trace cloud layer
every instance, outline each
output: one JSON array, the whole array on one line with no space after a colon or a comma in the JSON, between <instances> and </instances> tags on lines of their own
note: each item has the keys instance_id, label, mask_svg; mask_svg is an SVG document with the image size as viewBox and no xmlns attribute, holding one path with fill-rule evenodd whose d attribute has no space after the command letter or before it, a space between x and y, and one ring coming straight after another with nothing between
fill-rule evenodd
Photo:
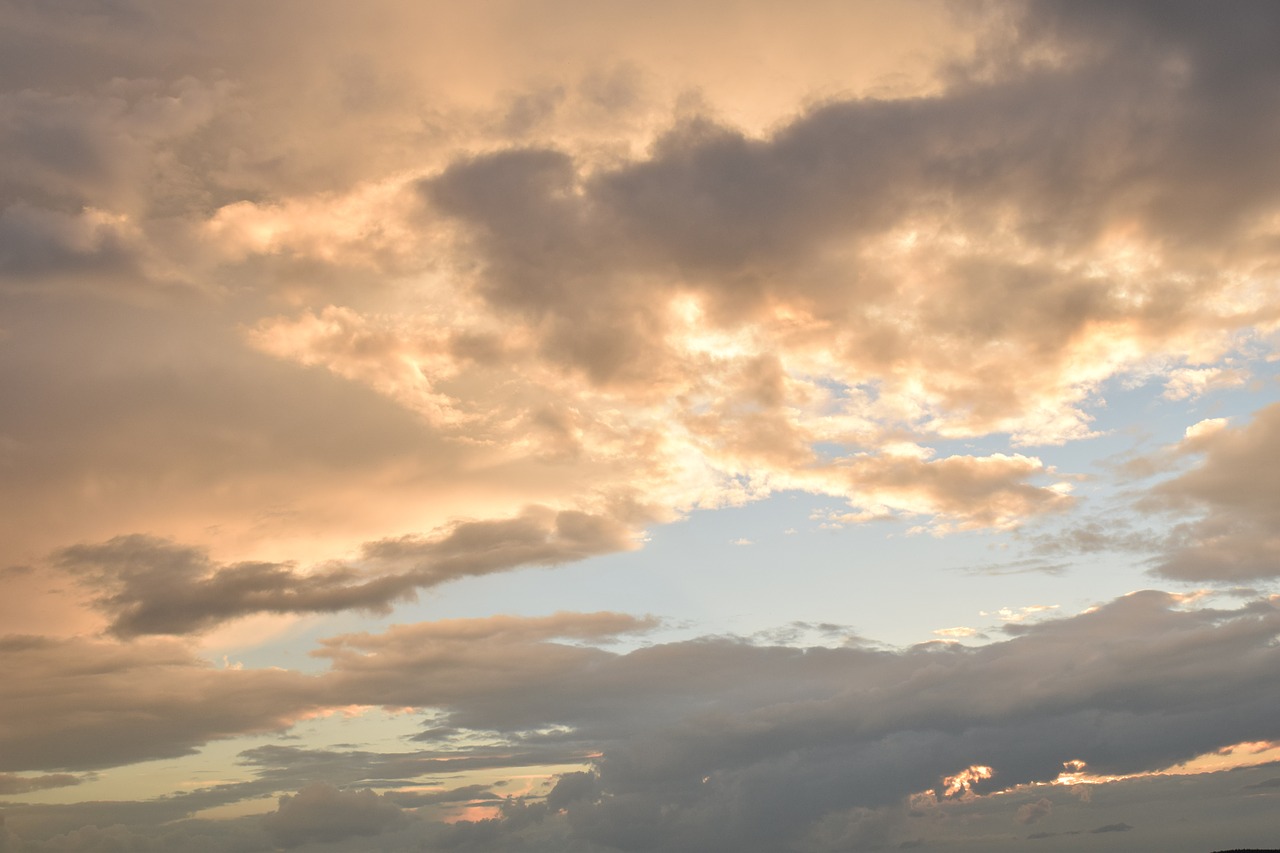
<instances>
[{"instance_id":1,"label":"cloud layer","mask_svg":"<svg viewBox=\"0 0 1280 853\"><path fill-rule=\"evenodd\" d=\"M1280 314L1280 7L1268 2L815 3L799 16L767 2L485 4L308 2L188 4L0 3L0 400L0 851L193 850L825 851L938 845L954 849L1164 849L1186 814L1259 844L1277 792L1270 757L1279 739L1280 405L1274 379ZM794 620L853 623L892 613L904 622L896 646L860 639L865 626L813 628L827 644L802 648ZM796 589L831 607L821 615L785 612ZM759 547L697 551L698 537ZM949 566L1000 564L960 578Z\"/></svg>"}]
</instances>

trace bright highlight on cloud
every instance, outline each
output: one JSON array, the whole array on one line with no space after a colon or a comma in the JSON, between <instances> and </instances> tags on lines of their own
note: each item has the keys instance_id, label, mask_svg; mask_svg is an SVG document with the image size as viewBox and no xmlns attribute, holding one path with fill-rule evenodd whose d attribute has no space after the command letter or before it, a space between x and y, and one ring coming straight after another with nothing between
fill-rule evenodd
<instances>
[{"instance_id":1,"label":"bright highlight on cloud","mask_svg":"<svg viewBox=\"0 0 1280 853\"><path fill-rule=\"evenodd\" d=\"M188 850L811 851L898 849L1200 850L1272 846L1280 694L1280 381L1279 10L1269 2L825 2L794 9L763 2L486 4L301 2L184 4L0 3L0 400L0 846L0 851Z\"/></svg>"}]
</instances>

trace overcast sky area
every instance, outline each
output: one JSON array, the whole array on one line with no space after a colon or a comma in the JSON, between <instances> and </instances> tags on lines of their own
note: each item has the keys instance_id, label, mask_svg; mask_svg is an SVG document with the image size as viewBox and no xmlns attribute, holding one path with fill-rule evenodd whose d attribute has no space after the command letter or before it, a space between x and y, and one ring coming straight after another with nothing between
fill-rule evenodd
<instances>
[{"instance_id":1,"label":"overcast sky area","mask_svg":"<svg viewBox=\"0 0 1280 853\"><path fill-rule=\"evenodd\" d=\"M634 853L828 853L885 850L1189 853L1280 845L1280 2L901 2L254 0L0 0L0 853Z\"/></svg>"}]
</instances>

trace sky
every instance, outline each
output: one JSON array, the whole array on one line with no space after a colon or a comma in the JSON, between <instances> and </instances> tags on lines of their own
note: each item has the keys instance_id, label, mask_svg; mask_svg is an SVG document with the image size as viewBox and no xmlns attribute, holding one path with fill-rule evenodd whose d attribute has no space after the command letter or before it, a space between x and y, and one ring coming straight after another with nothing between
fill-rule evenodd
<instances>
[{"instance_id":1,"label":"sky","mask_svg":"<svg viewBox=\"0 0 1280 853\"><path fill-rule=\"evenodd\" d=\"M535 0L531 2L0 0L0 852L835 853L842 850L1199 852L1280 845L1280 89L1280 4L1269 2L838 2Z\"/></svg>"}]
</instances>

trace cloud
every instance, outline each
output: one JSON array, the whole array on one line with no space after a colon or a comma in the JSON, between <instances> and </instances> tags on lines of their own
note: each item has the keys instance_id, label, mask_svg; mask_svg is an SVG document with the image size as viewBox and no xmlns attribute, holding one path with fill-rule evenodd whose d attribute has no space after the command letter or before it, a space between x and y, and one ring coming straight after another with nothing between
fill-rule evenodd
<instances>
[{"instance_id":1,"label":"cloud","mask_svg":"<svg viewBox=\"0 0 1280 853\"><path fill-rule=\"evenodd\" d=\"M123 638L159 634L188 634L207 630L222 622L258 613L328 613L350 609L387 613L394 602L414 597L417 590L460 578L531 565L552 565L634 546L635 532L617 519L575 511L530 507L517 519L460 522L432 537L404 537L365 544L363 554L365 566L323 565L305 574L289 564L250 562L219 566L201 549L140 535L118 537L99 545L77 545L57 553L55 562L92 589L101 591L94 604L112 617L110 632ZM403 571L378 573L378 567L404 567Z\"/></svg>"},{"instance_id":2,"label":"cloud","mask_svg":"<svg viewBox=\"0 0 1280 853\"><path fill-rule=\"evenodd\" d=\"M393 753L264 745L242 754L256 779L153 805L180 814L230 799L305 788L317 778L352 787L410 787L447 773L595 763L591 774L566 776L552 802L576 837L628 850L641 844L766 851L808 832L814 822L847 809L885 810L921 790L940 789L965 766L990 768L991 781L970 784L979 801L989 786L1053 781L1067 759L1082 759L1098 775L1149 772L1241 740L1276 740L1277 618L1274 602L1256 598L1237 610L1186 609L1178 596L1147 591L1124 597L1085 614L1011 626L1011 639L976 647L926 645L898 651L862 647L804 648L759 645L722 636L611 652L608 640L652 627L652 621L611 613L445 620L330 638L317 651L330 668L311 677L280 670L225 670L198 663L174 642L6 641L10 737L1 747L11 769L99 767L173 754L233 733L279 730L309 711L352 705L434 709L433 722L462 736L446 742L439 731L424 732L423 741L448 747ZM323 832L391 825L395 798L345 792L336 811L352 818ZM306 819L324 796L312 794L300 806L280 807L281 844L304 839ZM76 686L76 693L40 691L50 679ZM77 714L76 696L93 696L94 715Z\"/></svg>"},{"instance_id":3,"label":"cloud","mask_svg":"<svg viewBox=\"0 0 1280 853\"><path fill-rule=\"evenodd\" d=\"M1221 81L1257 84L1275 69L1252 39L1236 48L1259 61L1224 64L1213 49L1235 42L1231 23L1179 8L1177 26L1133 10L1065 12L1053 6L1004 10L970 62L953 63L909 100L836 87L741 127L686 98L681 110L647 61L688 36L646 23L602 27L622 64L567 54L562 65L508 49L486 22L523 17L510 7L455 14L501 63L421 47L441 38L417 10L387 7L394 37L330 4L298 23L282 10L257 13L252 39L218 11L142 9L97 21L73 10L7 11L14 31L71 61L56 62L13 41L6 73L23 82L7 96L5 225L14 287L23 293L11 375L0 377L7 395L31 401L30 414L6 413L0 429L18 448L9 526L21 558L138 530L219 547L231 562L311 562L288 545L343 550L395 530L430 530L444 523L461 480L470 517L500 517L530 503L579 508L600 496L645 495L655 518L760 497L780 488L832 489L866 514L923 514L934 532L1013 525L1068 504L1029 455L993 454L906 463L881 450L889 444L1010 432L1016 445L1086 437L1101 383L1124 372L1231 371L1219 362L1242 334L1276 320L1266 276L1268 199L1277 184L1264 147L1214 135L1214 127L1246 127L1269 139L1275 123ZM131 289L110 307L48 308L40 282L56 268L95 287ZM803 68L828 67L804 45L864 31L765 16L775 50L784 31ZM154 295L152 283L186 278L198 293ZM575 20L582 12L559 5L528 28ZM1032 74L1016 57L1030 54L1064 57ZM308 81L306 55L339 56ZM667 9L695 31L709 31L701 16ZM1140 52L1117 35L1147 26ZM848 470L821 463L835 444ZM98 26L112 44L86 48ZM541 83L516 77L536 65Z\"/></svg>"},{"instance_id":4,"label":"cloud","mask_svg":"<svg viewBox=\"0 0 1280 853\"><path fill-rule=\"evenodd\" d=\"M77 785L82 781L80 777L69 774L52 774L41 776L22 776L14 774L0 774L0 795L11 795L28 793L41 790Z\"/></svg>"},{"instance_id":5,"label":"cloud","mask_svg":"<svg viewBox=\"0 0 1280 853\"><path fill-rule=\"evenodd\" d=\"M239 771L254 778L155 801L23 808L45 834L9 823L0 844L48 849L421 846L485 849L813 850L933 843L947 834L924 823L1002 803L989 851L1048 800L1063 834L1170 825L1148 811L1079 815L1049 792L1029 801L945 797L927 817L904 814L902 801L972 767L992 767L992 785L1053 780L1063 761L1080 758L1101 773L1151 771L1245 738L1277 739L1276 601L1255 594L1230 611L1147 590L1078 615L1011 622L996 643L827 648L727 636L639 644L657 619L609 613L447 620L366 632L344 621L307 670L215 668L180 639L253 614L379 613L440 583L633 549L645 526L794 489L847 503L830 521L906 520L921 532L1008 531L1080 505L1048 447L1104 433L1103 396L1150 379L1167 408L1255 374L1280 319L1274 271L1280 242L1280 77L1274 4L1036 2L961 10L955 31L941 30L941 4L912 3L910 16L862 4L821 3L805 16L749 0L625 9L615 4L374 4L285 1L278 4L6 4L0 11L0 400L0 564L33 567L3 574L5 625L34 633L0 639L0 791L54 790L78 771L187 754L214 740L281 731L309 715L347 706L430 709L432 720L402 754L255 744ZM1111 519L1067 527L1063 550L1154 552L1164 578L1215 582L1276 576L1277 409L1238 425L1202 419L1175 453L1188 467L1149 489L1141 508L1176 525L1167 539ZM546 766L565 773L545 809L532 794L485 820L429 830L398 814L482 791L470 777L432 794L379 794L387 783ZM149 829L212 806L284 793L273 818ZM924 55L904 79L872 80L908 48Z\"/></svg>"},{"instance_id":6,"label":"cloud","mask_svg":"<svg viewBox=\"0 0 1280 853\"><path fill-rule=\"evenodd\" d=\"M1280 576L1280 542L1275 533L1280 522L1280 502L1266 485L1278 474L1275 460L1280 457L1280 405L1271 405L1255 413L1250 423L1235 427L1220 425L1211 430L1189 431L1184 445L1189 453L1203 454L1196 467L1152 488L1146 502L1147 507L1199 511L1201 517L1177 526L1155 570L1167 577L1191 580L1233 581Z\"/></svg>"},{"instance_id":7,"label":"cloud","mask_svg":"<svg viewBox=\"0 0 1280 853\"><path fill-rule=\"evenodd\" d=\"M332 842L353 836L368 836L375 835L406 820L398 806L369 790L343 791L327 783L317 783L303 789L293 796L281 796L277 810L263 818L264 825L278 844L285 847L295 847L310 841Z\"/></svg>"},{"instance_id":8,"label":"cloud","mask_svg":"<svg viewBox=\"0 0 1280 853\"><path fill-rule=\"evenodd\" d=\"M327 704L313 678L284 670L219 670L193 656L183 645L164 641L145 641L123 644L78 638L63 640L11 635L0 640L0 649L6 686L0 704L6 727L0 739L0 770L59 769L91 769L188 754L207 741L246 733L282 730L306 713Z\"/></svg>"},{"instance_id":9,"label":"cloud","mask_svg":"<svg viewBox=\"0 0 1280 853\"><path fill-rule=\"evenodd\" d=\"M1253 788L1265 788L1280 787L1280 777L1278 777L1259 782L1249 787Z\"/></svg>"},{"instance_id":10,"label":"cloud","mask_svg":"<svg viewBox=\"0 0 1280 853\"><path fill-rule=\"evenodd\" d=\"M1249 732L1261 737L1273 731L1275 606L1260 600L1236 611L1186 611L1168 594L1145 592L1122 598L1091 613L1012 627L1013 639L975 648L925 646L901 652L763 647L722 639L653 646L618 655L599 649L546 645L544 638L566 629L557 621L476 622L401 628L383 635L336 638L327 649L337 681L356 686L367 699L383 690L392 705L431 704L445 711L452 726L517 734L519 743L599 748L598 782L574 776L575 793L556 797L574 831L597 843L630 849L644 844L677 846L692 838L711 849L770 849L830 811L853 807L876 809L936 785L976 760L991 767L1002 785L1056 779L1067 756L1080 758L1103 774L1166 767ZM1101 644L1125 653L1095 654Z\"/></svg>"},{"instance_id":11,"label":"cloud","mask_svg":"<svg viewBox=\"0 0 1280 853\"><path fill-rule=\"evenodd\" d=\"M1032 824L1052 814L1053 806L1051 801L1043 797L1034 802L1023 804L1018 809L1014 819L1019 823L1024 824Z\"/></svg>"},{"instance_id":12,"label":"cloud","mask_svg":"<svg viewBox=\"0 0 1280 853\"><path fill-rule=\"evenodd\" d=\"M1164 398L1171 400L1180 400L1199 397L1212 389L1238 387L1244 385L1248 378L1247 372L1238 369L1216 368L1203 368L1199 369L1183 368L1172 372L1166 383Z\"/></svg>"},{"instance_id":13,"label":"cloud","mask_svg":"<svg viewBox=\"0 0 1280 853\"><path fill-rule=\"evenodd\" d=\"M837 476L849 478L849 501L862 509L837 518L842 521L856 521L885 516L895 511L937 516L940 529L1008 528L1016 526L1027 517L1063 509L1071 505L1071 498L1065 494L1069 484L1059 483L1048 486L1033 485L1026 480L1047 471L1039 459L1017 455L995 454L987 457L953 456L935 460L890 455L882 457L839 460L836 465Z\"/></svg>"},{"instance_id":14,"label":"cloud","mask_svg":"<svg viewBox=\"0 0 1280 853\"><path fill-rule=\"evenodd\" d=\"M432 205L469 225L484 264L474 286L495 309L537 324L545 356L572 365L596 383L630 382L642 364L651 382L671 370L670 320L654 306L676 294L698 301L712 329L759 328L776 341L775 351L823 347L840 354L837 376L875 376L881 396L908 396L939 431L1013 430L1031 443L1085 435L1087 416L1070 410L1100 382L1164 351L1173 356L1221 350L1229 342L1188 314L1193 305L1235 329L1266 321L1265 284L1199 274L1186 288L1166 284L1186 260L1175 248L1184 228L1147 201L1153 196L1214 192L1206 182L1184 190L1188 158L1212 155L1167 144L1137 144L1153 124L1178 141L1185 103L1200 96L1174 79L1135 69L1131 55L1105 38L1102 55L1091 66L1064 64L1053 77L1021 74L969 82L936 97L898 102L858 100L822 104L760 139L701 118L680 124L655 144L646 160L582 175L566 153L550 149L505 150L456 163L422 185ZM1246 217L1250 201L1216 192L1212 204ZM1021 21L1033 42L1042 36L1038 9ZM841 274L818 258L846 257L857 274ZM802 321L804 339L789 339L782 318ZM1106 354L1097 347L1103 331L1124 341ZM1136 98L1146 105L1142 121L1129 111ZM1272 189L1249 194L1263 205ZM989 221L997 208L1007 220ZM1111 75L1119 85L1099 87Z\"/></svg>"}]
</instances>

